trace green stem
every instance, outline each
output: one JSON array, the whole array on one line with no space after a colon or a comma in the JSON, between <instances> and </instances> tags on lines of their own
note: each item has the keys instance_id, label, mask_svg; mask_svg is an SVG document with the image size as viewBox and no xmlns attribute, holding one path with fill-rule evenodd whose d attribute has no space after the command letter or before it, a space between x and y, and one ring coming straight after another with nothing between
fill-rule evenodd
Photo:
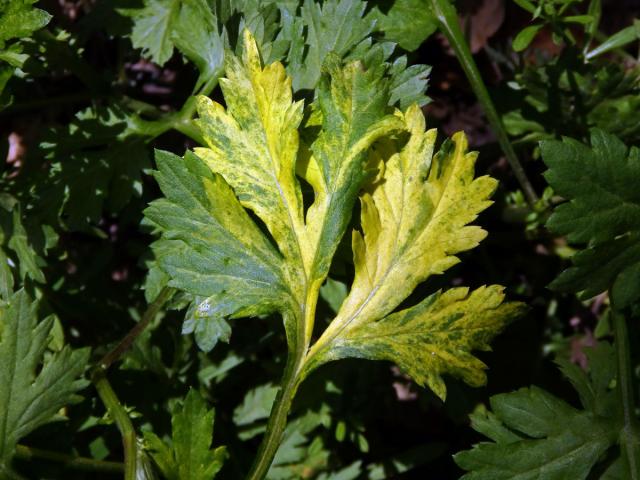
<instances>
[{"instance_id":1,"label":"green stem","mask_svg":"<svg viewBox=\"0 0 640 480\"><path fill-rule=\"evenodd\" d=\"M300 316L296 321L294 335L287 335L287 342L290 346L287 361L280 388L273 405L267 425L265 434L251 469L246 480L263 480L267 474L282 440L283 435L287 422L287 417L298 388L303 379L303 375L310 339L308 332L312 329L319 290L319 288L312 287L306 291L306 299L302 305ZM289 320L285 318L285 326Z\"/></svg>"},{"instance_id":2,"label":"green stem","mask_svg":"<svg viewBox=\"0 0 640 480\"><path fill-rule=\"evenodd\" d=\"M456 12L449 0L429 0L434 14L438 20L440 28L449 41L468 79L475 94L482 105L486 115L513 171L515 176L521 187L529 204L533 207L538 202L538 196L530 183L510 141L504 127L473 58L465 38L460 28Z\"/></svg>"},{"instance_id":3,"label":"green stem","mask_svg":"<svg viewBox=\"0 0 640 480\"><path fill-rule=\"evenodd\" d=\"M282 440L283 435L287 422L287 417L297 390L299 383L299 374L304 359L304 355L290 353L282 380L280 389L274 402L270 415L265 434L250 472L245 479L250 480L262 480L267 474Z\"/></svg>"},{"instance_id":4,"label":"green stem","mask_svg":"<svg viewBox=\"0 0 640 480\"><path fill-rule=\"evenodd\" d=\"M622 448L627 459L629 471L631 475L630 480L640 480L640 429L635 412L635 406L633 376L633 369L631 363L630 348L626 322L624 315L612 308L616 352L617 358L617 385L624 423L621 435Z\"/></svg>"},{"instance_id":5,"label":"green stem","mask_svg":"<svg viewBox=\"0 0 640 480\"><path fill-rule=\"evenodd\" d=\"M93 382L100 397L119 430L122 438L124 454L124 480L136 480L136 473L137 467L136 463L137 449L136 441L137 441L135 430L126 411L119 401L105 375L105 371L98 367L93 374Z\"/></svg>"},{"instance_id":6,"label":"green stem","mask_svg":"<svg viewBox=\"0 0 640 480\"><path fill-rule=\"evenodd\" d=\"M173 288L164 287L153 302L149 305L144 313L142 318L116 346L111 350L100 360L98 364L101 369L106 372L110 366L122 356L133 344L139 335L145 330L148 325L156 316L162 307L169 299L173 293Z\"/></svg>"},{"instance_id":7,"label":"green stem","mask_svg":"<svg viewBox=\"0 0 640 480\"><path fill-rule=\"evenodd\" d=\"M26 460L40 459L60 463L67 468L82 471L120 474L124 471L123 464L118 462L102 461L89 458L71 455L21 445L16 446L16 458Z\"/></svg>"}]
</instances>

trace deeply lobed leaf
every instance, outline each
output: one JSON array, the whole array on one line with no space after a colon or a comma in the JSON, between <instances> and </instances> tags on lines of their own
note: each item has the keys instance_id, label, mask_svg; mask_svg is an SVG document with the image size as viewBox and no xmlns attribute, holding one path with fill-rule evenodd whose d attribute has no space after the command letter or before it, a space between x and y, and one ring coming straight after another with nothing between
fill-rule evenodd
<instances>
[{"instance_id":1,"label":"deeply lobed leaf","mask_svg":"<svg viewBox=\"0 0 640 480\"><path fill-rule=\"evenodd\" d=\"M356 60L344 66L337 55L327 55L315 102L304 116L303 103L294 101L292 81L279 61L263 67L256 39L246 30L242 59L229 54L225 61L226 78L220 80L227 108L205 97L198 100L199 126L207 146L186 155L184 159L158 152L158 180L166 198L153 202L146 215L162 231L162 239L154 245L160 267L171 276L171 284L196 296L195 316L202 318L201 332L210 331L211 342L198 341L207 348L229 333L223 318L282 312L290 347L305 353L302 377L324 362L348 356L393 360L444 399L445 387L440 375L451 372L475 386L484 383L484 364L471 355L472 349L488 349L488 341L522 310L519 304L504 304L501 287L483 287L470 294L466 288L436 295L413 308L393 313L420 283L460 262L456 255L474 247L487 235L480 227L467 225L492 203L488 200L497 182L489 177L474 178L475 153L467 153L465 135L457 134L434 158L435 130L425 132L425 120L417 104L391 115L389 104L393 84L384 65L370 66ZM332 323L309 351L318 295L339 244L349 225L354 205L359 195L362 203L361 230L353 233L355 276L352 287ZM298 175L314 189L306 214ZM278 248L274 248L243 208L251 210L262 222Z\"/></svg>"},{"instance_id":2,"label":"deeply lobed leaf","mask_svg":"<svg viewBox=\"0 0 640 480\"><path fill-rule=\"evenodd\" d=\"M446 396L446 387L441 375L451 374L474 386L481 386L486 383L485 364L471 354L471 350L490 350L489 343L510 321L521 313L523 307L517 303L502 304L504 299L503 288L495 285L480 288L470 293L467 288L457 288L434 294L415 306L392 314L379 321L360 324L340 334L332 341L330 349L322 357L323 361L352 357L393 361L421 385L427 386L443 400Z\"/></svg>"},{"instance_id":3,"label":"deeply lobed leaf","mask_svg":"<svg viewBox=\"0 0 640 480\"><path fill-rule=\"evenodd\" d=\"M536 387L524 388L511 393L497 395L491 398L492 413L480 410L471 416L473 428L490 438L493 442L482 442L474 446L472 450L461 452L455 455L457 465L470 472L463 476L463 480L519 480L543 478L552 480L571 479L579 480L588 478L596 464L617 441L620 428L620 419L614 393L609 387L615 373L615 363L612 347L605 343L588 353L591 370L589 377L583 370L563 367L580 395L585 410L577 409L546 391ZM618 469L622 475L622 464L617 460L601 478L608 478Z\"/></svg>"},{"instance_id":4,"label":"deeply lobed leaf","mask_svg":"<svg viewBox=\"0 0 640 480\"><path fill-rule=\"evenodd\" d=\"M427 384L443 399L446 393L440 374L447 372L457 374L473 385L484 384L483 364L469 354L472 348L487 348L489 339L499 332L507 322L522 310L518 304L500 305L504 297L498 287L477 290L466 300L467 290L463 289L432 298L413 308L392 315L393 310L410 295L417 285L433 275L442 273L460 260L454 255L474 247L487 235L480 227L466 225L491 203L487 200L495 188L496 181L488 177L474 178L475 154L466 154L466 140L462 134L454 137L455 147L448 143L434 159L435 130L424 132L424 118L418 107L412 107L404 114L398 114L409 134L408 141L386 140L377 145L372 154L371 163L379 172L362 195L361 232L353 231L355 275L351 290L334 319L309 354L311 369L323 362L347 356L395 360L421 384ZM454 299L458 302L451 314L439 315L439 310ZM441 299L430 307L435 298Z\"/></svg>"},{"instance_id":5,"label":"deeply lobed leaf","mask_svg":"<svg viewBox=\"0 0 640 480\"><path fill-rule=\"evenodd\" d=\"M247 31L243 60L229 55L227 62L227 78L221 80L227 108L203 98L199 102L200 126L208 147L196 149L196 153L203 158L211 169L224 177L244 206L254 211L264 223L276 242L283 257L282 268L284 278L300 309L306 302L314 302L319 288L326 277L333 254L347 227L359 189L366 177L364 166L367 148L378 138L398 129L399 121L387 113L388 90L380 72L365 71L359 62L353 62L343 68L335 58L327 66L329 74L319 88L318 111L321 115L322 130L311 146L312 156L299 151L300 143L298 130L302 117L302 103L293 101L291 79L287 77L283 65L276 62L263 68L256 43ZM314 187L315 199L304 219L301 189L296 176L296 169ZM306 339L310 337L312 324L305 323ZM299 312L294 308L290 315L296 316Z\"/></svg>"},{"instance_id":6,"label":"deeply lobed leaf","mask_svg":"<svg viewBox=\"0 0 640 480\"><path fill-rule=\"evenodd\" d=\"M640 192L637 187L640 177L640 151L637 147L628 148L616 137L595 128L592 132L590 147L567 137L561 141L544 141L541 146L543 158L549 169L545 176L556 192L569 200L555 209L547 224L552 231L566 236L569 242L587 246L573 256L573 266L561 274L550 286L559 290L579 292L588 298L610 288L619 306L623 307L637 300L640 286Z\"/></svg>"},{"instance_id":7,"label":"deeply lobed leaf","mask_svg":"<svg viewBox=\"0 0 640 480\"><path fill-rule=\"evenodd\" d=\"M214 422L214 409L209 410L204 399L194 390L190 390L181 406L177 405L172 414L172 441L170 446L163 442L158 436L151 432L145 432L144 437L153 458L166 480L212 480L221 468L227 455L225 447L210 448L213 434Z\"/></svg>"},{"instance_id":8,"label":"deeply lobed leaf","mask_svg":"<svg viewBox=\"0 0 640 480\"><path fill-rule=\"evenodd\" d=\"M7 306L0 309L0 393L0 477L5 478L16 478L10 465L18 441L42 425L56 419L57 413L62 407L77 400L76 393L86 386L88 382L80 378L88 361L89 349L72 350L68 347L44 357L53 325L53 318L48 318L41 322L37 321L37 303L32 302L24 290L20 290L9 299Z\"/></svg>"},{"instance_id":9,"label":"deeply lobed leaf","mask_svg":"<svg viewBox=\"0 0 640 480\"><path fill-rule=\"evenodd\" d=\"M156 177L166 198L154 201L145 212L145 216L164 231L163 239L153 245L161 266L171 277L171 285L202 298L196 313L199 317L213 321L218 318L256 315L276 311L289 302L290 295L282 273L282 259L244 210L222 177L214 173L194 154L188 152L184 159L167 152L156 152L157 171Z\"/></svg>"}]
</instances>

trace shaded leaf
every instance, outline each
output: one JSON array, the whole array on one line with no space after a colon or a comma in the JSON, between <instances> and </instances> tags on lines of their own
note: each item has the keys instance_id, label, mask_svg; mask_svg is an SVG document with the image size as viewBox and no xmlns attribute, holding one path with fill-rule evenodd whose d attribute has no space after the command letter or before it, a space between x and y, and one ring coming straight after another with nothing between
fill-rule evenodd
<instances>
[{"instance_id":1,"label":"shaded leaf","mask_svg":"<svg viewBox=\"0 0 640 480\"><path fill-rule=\"evenodd\" d=\"M38 206L36 216L40 221L55 225L59 222L69 230L91 232L106 210L118 214L132 199L142 194L142 171L150 166L149 157L144 140L148 133L138 127L136 116L127 113L117 105L112 105L107 108L91 108L78 112L73 120L65 127L52 129L45 134L40 145L47 163L46 179L36 178L35 201Z\"/></svg>"},{"instance_id":2,"label":"shaded leaf","mask_svg":"<svg viewBox=\"0 0 640 480\"><path fill-rule=\"evenodd\" d=\"M234 410L233 419L235 424L242 427L246 427L258 421L267 419L270 412L278 390L278 387L271 384L267 384L255 388L251 390L246 394L242 403ZM264 427L262 424L260 429L251 431L251 435L241 434L242 439L250 438L255 434L259 433Z\"/></svg>"},{"instance_id":3,"label":"shaded leaf","mask_svg":"<svg viewBox=\"0 0 640 480\"><path fill-rule=\"evenodd\" d=\"M490 401L493 413L479 410L471 416L473 428L490 437L493 442L482 442L474 446L472 450L461 452L454 456L456 463L469 472L461 478L467 480L487 480L544 478L549 480L574 479L579 480L586 479L594 467L618 440L621 419L615 401L615 392L608 388L615 373L615 358L613 350L609 344L602 344L589 352L591 371L589 376L575 369L569 371L572 382L579 388L584 410L577 409L551 394L537 387L524 388L515 392L493 396ZM610 405L605 411L597 405Z\"/></svg>"},{"instance_id":4,"label":"shaded leaf","mask_svg":"<svg viewBox=\"0 0 640 480\"><path fill-rule=\"evenodd\" d=\"M421 0L395 0L389 10L383 13L377 6L373 11L373 16L378 22L376 27L384 33L385 39L398 43L402 48L408 51L414 51L430 36L437 30L438 24L437 19L431 10L429 3Z\"/></svg>"},{"instance_id":5,"label":"shaded leaf","mask_svg":"<svg viewBox=\"0 0 640 480\"><path fill-rule=\"evenodd\" d=\"M32 302L23 289L11 296L7 305L0 310L0 399L0 475L4 478L15 478L10 465L18 441L42 425L56 419L58 411L67 404L77 401L76 393L87 385L87 381L79 378L83 373L89 357L89 349L72 350L69 346L43 357L49 343L54 320L50 317L41 322L37 321L37 304Z\"/></svg>"},{"instance_id":6,"label":"shaded leaf","mask_svg":"<svg viewBox=\"0 0 640 480\"><path fill-rule=\"evenodd\" d=\"M282 440L266 478L270 480L296 480L323 470L327 465L329 453L326 449L320 436L312 437L311 433L321 425L329 421L326 411L310 411L290 421L284 431Z\"/></svg>"},{"instance_id":7,"label":"shaded leaf","mask_svg":"<svg viewBox=\"0 0 640 480\"><path fill-rule=\"evenodd\" d=\"M41 283L45 283L45 277L41 267L44 267L44 261L35 248L32 236L30 236L23 222L22 208L19 202L13 197L7 194L0 200L0 244L5 243L7 248L15 254L15 262L11 262L18 267L19 278L23 281L28 277L37 282ZM12 274L7 264L5 270L7 286L13 283ZM7 263L9 262L9 258L5 257Z\"/></svg>"},{"instance_id":8,"label":"shaded leaf","mask_svg":"<svg viewBox=\"0 0 640 480\"><path fill-rule=\"evenodd\" d=\"M152 432L145 432L144 437L153 458L162 473L167 480L209 480L215 477L222 466L227 455L225 447L210 448L213 436L214 418L214 409L209 410L205 401L197 391L191 389L182 404L175 407L172 413L172 435L170 447Z\"/></svg>"},{"instance_id":9,"label":"shaded leaf","mask_svg":"<svg viewBox=\"0 0 640 480\"><path fill-rule=\"evenodd\" d=\"M548 228L559 234L566 235L569 242L587 246L572 257L573 266L561 274L550 286L556 290L580 292L583 297L588 298L610 288L620 308L637 300L640 287L640 191L636 188L640 178L640 151L637 147L627 148L618 138L595 128L591 136L591 146L566 138L561 141L544 141L541 146L544 161L549 168L545 176L556 192L569 201L557 207L547 223Z\"/></svg>"}]
</instances>

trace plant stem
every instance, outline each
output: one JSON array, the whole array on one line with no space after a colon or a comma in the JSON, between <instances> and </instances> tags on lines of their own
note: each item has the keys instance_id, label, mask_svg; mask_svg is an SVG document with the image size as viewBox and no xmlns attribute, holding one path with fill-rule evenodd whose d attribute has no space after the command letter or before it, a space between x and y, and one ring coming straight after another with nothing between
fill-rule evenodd
<instances>
[{"instance_id":1,"label":"plant stem","mask_svg":"<svg viewBox=\"0 0 640 480\"><path fill-rule=\"evenodd\" d=\"M76 470L92 472L100 472L120 474L124 471L123 464L118 462L103 461L94 459L55 452L22 445L17 445L16 450L16 457L23 460L41 459L61 463L67 468Z\"/></svg>"},{"instance_id":2,"label":"plant stem","mask_svg":"<svg viewBox=\"0 0 640 480\"><path fill-rule=\"evenodd\" d=\"M106 372L111 365L116 361L128 350L129 350L137 338L145 329L148 325L155 317L162 307L171 296L174 290L169 287L165 287L160 292L154 301L149 305L144 313L142 318L117 345L106 354L98 363L99 368Z\"/></svg>"},{"instance_id":3,"label":"plant stem","mask_svg":"<svg viewBox=\"0 0 640 480\"><path fill-rule=\"evenodd\" d=\"M631 475L630 480L640 480L640 430L635 411L633 376L633 370L631 362L629 341L626 322L624 315L612 308L615 340L615 346L617 358L617 385L620 402L623 414L624 423L621 435L622 448L627 459L629 471Z\"/></svg>"},{"instance_id":4,"label":"plant stem","mask_svg":"<svg viewBox=\"0 0 640 480\"><path fill-rule=\"evenodd\" d=\"M265 434L250 472L245 479L250 480L262 480L266 475L271 465L282 440L282 436L286 426L288 413L290 409L299 384L299 374L303 360L303 355L298 355L292 352L289 356L279 391L274 402L270 415Z\"/></svg>"},{"instance_id":5,"label":"plant stem","mask_svg":"<svg viewBox=\"0 0 640 480\"><path fill-rule=\"evenodd\" d=\"M287 343L292 346L289 351L280 389L272 407L265 434L251 469L246 478L248 480L262 480L267 474L280 445L287 422L287 417L297 390L303 379L302 373L304 368L311 335L307 332L312 329L319 289L312 286L306 293L306 299L303 304L300 317L295 323L294 337L287 336ZM288 322L285 317L285 326Z\"/></svg>"},{"instance_id":6,"label":"plant stem","mask_svg":"<svg viewBox=\"0 0 640 480\"><path fill-rule=\"evenodd\" d=\"M438 20L441 31L447 38L455 52L476 96L481 104L515 176L521 187L530 206L534 207L538 200L538 197L529 180L517 156L491 98L474 61L468 45L459 25L456 12L449 0L429 0L434 14Z\"/></svg>"},{"instance_id":7,"label":"plant stem","mask_svg":"<svg viewBox=\"0 0 640 480\"><path fill-rule=\"evenodd\" d=\"M124 456L124 480L136 480L136 472L137 440L134 428L126 411L119 401L106 377L105 372L102 368L98 367L94 371L92 380L101 399L118 428L121 434L123 444Z\"/></svg>"}]
</instances>

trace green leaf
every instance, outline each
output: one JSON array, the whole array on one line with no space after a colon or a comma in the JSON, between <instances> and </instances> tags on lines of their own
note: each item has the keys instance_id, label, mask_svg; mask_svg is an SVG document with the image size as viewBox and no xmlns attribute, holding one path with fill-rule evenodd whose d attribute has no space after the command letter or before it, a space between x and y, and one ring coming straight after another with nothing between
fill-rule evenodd
<instances>
[{"instance_id":1,"label":"green leaf","mask_svg":"<svg viewBox=\"0 0 640 480\"><path fill-rule=\"evenodd\" d=\"M7 84L18 68L22 69L29 57L23 50L23 43L20 39L27 39L36 31L47 25L52 17L45 11L31 6L38 0L5 0L0 3L0 110L12 103L12 97L10 91L4 91Z\"/></svg>"},{"instance_id":2,"label":"green leaf","mask_svg":"<svg viewBox=\"0 0 640 480\"><path fill-rule=\"evenodd\" d=\"M493 413L481 409L471 415L472 427L490 438L493 442L482 442L474 446L472 450L461 452L454 456L456 463L469 472L461 478L467 480L493 480L545 478L549 480L586 479L594 467L617 442L621 424L614 391L608 388L615 375L615 358L613 350L609 344L600 344L595 350L589 349L587 354L591 370L589 377L577 368L570 371L570 380L578 387L584 410L577 409L551 394L537 387L524 388L515 392L493 396L490 401ZM605 411L596 405L610 405Z\"/></svg>"},{"instance_id":3,"label":"green leaf","mask_svg":"<svg viewBox=\"0 0 640 480\"><path fill-rule=\"evenodd\" d=\"M278 30L276 1L257 2L250 0L230 2L209 2L205 0L144 0L144 8L132 9L120 9L121 14L131 17L134 22L131 38L134 47L142 49L143 55L162 66L172 57L175 46L187 58L195 64L201 73L193 91L198 91L203 84L215 79L222 73L225 48L242 46L242 42L233 37L229 42L228 32L242 31L246 28L252 31L263 47L266 53L277 46L272 43ZM284 41L282 46L286 49L288 42ZM236 14L240 16L239 23Z\"/></svg>"},{"instance_id":4,"label":"green leaf","mask_svg":"<svg viewBox=\"0 0 640 480\"><path fill-rule=\"evenodd\" d=\"M64 406L77 400L76 392L84 388L89 382L79 378L83 372L89 357L89 349L73 350L66 346L59 352L45 354L49 342L54 320L50 317L41 322L37 321L37 303L33 303L23 289L11 296L7 305L0 310L0 399L0 477L5 478L14 478L10 464L18 441L42 425L58 418L57 412Z\"/></svg>"},{"instance_id":5,"label":"green leaf","mask_svg":"<svg viewBox=\"0 0 640 480\"><path fill-rule=\"evenodd\" d=\"M591 15L571 15L573 16L567 16L562 18L563 22L574 23L582 25L587 25L591 24L594 20L594 17Z\"/></svg>"},{"instance_id":6,"label":"green leaf","mask_svg":"<svg viewBox=\"0 0 640 480\"><path fill-rule=\"evenodd\" d=\"M239 434L239 439L246 440L252 438L258 434L263 432L265 428L265 421L268 417L272 407L278 391L278 387L271 384L266 384L255 388L247 392L242 403L234 409L233 416L234 423L242 429Z\"/></svg>"},{"instance_id":7,"label":"green leaf","mask_svg":"<svg viewBox=\"0 0 640 480\"><path fill-rule=\"evenodd\" d=\"M640 177L640 151L637 147L627 148L618 138L595 128L591 135L591 147L567 138L562 141L546 141L540 144L544 161L549 168L545 176L556 193L566 198L567 202L557 207L547 223L549 229L559 234L566 235L570 243L587 246L572 257L573 266L564 272L551 284L551 288L563 291L580 292L585 299L610 288L621 308L637 300L640 290L640 193L637 188Z\"/></svg>"},{"instance_id":8,"label":"green leaf","mask_svg":"<svg viewBox=\"0 0 640 480\"><path fill-rule=\"evenodd\" d=\"M229 342L231 335L231 327L225 319L219 315L219 311L214 308L208 308L210 300L200 297L196 297L190 306L185 317L182 329L182 334L187 334L194 333L196 342L203 351L211 351L216 345L218 341Z\"/></svg>"},{"instance_id":9,"label":"green leaf","mask_svg":"<svg viewBox=\"0 0 640 480\"><path fill-rule=\"evenodd\" d=\"M16 202L13 206L11 214L6 214L2 209L0 216L5 217L0 220L4 232L2 234L7 240L7 247L14 252L18 261L19 271L19 276L23 280L28 277L37 282L41 283L45 283L45 277L41 268L44 264L44 260L36 253L35 249L24 225L22 211L20 204Z\"/></svg>"},{"instance_id":10,"label":"green leaf","mask_svg":"<svg viewBox=\"0 0 640 480\"><path fill-rule=\"evenodd\" d=\"M408 60L406 56L401 56L392 63L389 69L389 75L391 76L390 95L389 105L399 105L400 109L405 110L412 104L417 104L423 106L430 102L430 98L425 95L428 83L428 78L431 71L431 67L424 65L412 65L407 67Z\"/></svg>"},{"instance_id":11,"label":"green leaf","mask_svg":"<svg viewBox=\"0 0 640 480\"><path fill-rule=\"evenodd\" d=\"M42 28L48 24L51 18L50 14L40 9L31 6L38 0L5 0L0 5L0 48L3 48L6 41L13 39L26 37L30 36L33 32Z\"/></svg>"},{"instance_id":12,"label":"green leaf","mask_svg":"<svg viewBox=\"0 0 640 480\"><path fill-rule=\"evenodd\" d=\"M640 39L640 20L634 19L632 25L626 28L621 30L608 38L608 39L589 52L585 56L586 60L590 60L609 51L624 47L628 44L639 39Z\"/></svg>"},{"instance_id":13,"label":"green leaf","mask_svg":"<svg viewBox=\"0 0 640 480\"><path fill-rule=\"evenodd\" d=\"M147 133L138 127L136 116L125 112L121 107L113 104L106 108L91 108L78 112L70 123L64 128L56 128L46 132L40 146L44 154L46 178L34 178L37 209L34 217L44 223L55 224L59 222L69 230L92 232L92 226L99 222L105 210L116 214L142 193L142 171L150 165L148 152L145 143Z\"/></svg>"},{"instance_id":14,"label":"green leaf","mask_svg":"<svg viewBox=\"0 0 640 480\"><path fill-rule=\"evenodd\" d=\"M519 52L525 50L531 43L537 34L544 26L543 24L538 24L529 26L520 31L516 37L513 42L512 47L514 51Z\"/></svg>"},{"instance_id":15,"label":"green leaf","mask_svg":"<svg viewBox=\"0 0 640 480\"><path fill-rule=\"evenodd\" d=\"M384 13L377 7L373 11L372 15L378 22L376 28L383 32L386 39L399 44L404 49L408 51L413 51L419 48L422 43L438 29L438 22L430 7L429 3L422 0L396 0L392 5L390 9Z\"/></svg>"},{"instance_id":16,"label":"green leaf","mask_svg":"<svg viewBox=\"0 0 640 480\"><path fill-rule=\"evenodd\" d=\"M145 211L145 216L163 231L163 239L153 245L160 267L171 276L170 285L204 298L196 306L195 317L219 318L257 315L277 310L288 302L289 294L282 277L280 256L243 209L222 177L214 173L194 154L188 152L184 159L167 152L156 151L157 169L156 178L166 198L154 201Z\"/></svg>"},{"instance_id":17,"label":"green leaf","mask_svg":"<svg viewBox=\"0 0 640 480\"><path fill-rule=\"evenodd\" d=\"M171 447L166 444L152 432L145 432L144 437L153 458L162 473L167 480L209 480L215 477L222 466L227 455L225 447L209 448L213 438L214 416L214 409L208 410L206 402L196 390L190 390L182 404L175 407L172 413L172 436Z\"/></svg>"},{"instance_id":18,"label":"green leaf","mask_svg":"<svg viewBox=\"0 0 640 480\"><path fill-rule=\"evenodd\" d=\"M222 72L224 53L224 40L218 29L217 20L206 0L196 0L194 1L181 3L172 37L177 48L196 65L200 72L200 76L194 88L196 92L206 81L219 77Z\"/></svg>"},{"instance_id":19,"label":"green leaf","mask_svg":"<svg viewBox=\"0 0 640 480\"><path fill-rule=\"evenodd\" d=\"M528 11L533 14L534 14L536 10L536 6L533 4L528 0L514 0L514 2L522 8Z\"/></svg>"},{"instance_id":20,"label":"green leaf","mask_svg":"<svg viewBox=\"0 0 640 480\"><path fill-rule=\"evenodd\" d=\"M294 90L307 89L313 89L318 82L327 55L331 53L339 57L343 58L373 31L374 21L363 16L367 4L360 0L332 0L321 3L311 0L305 0L301 7L299 24L308 30L305 39L306 48L299 44L292 47L287 58L289 66L288 71L292 77ZM292 38L293 43L301 40Z\"/></svg>"},{"instance_id":21,"label":"green leaf","mask_svg":"<svg viewBox=\"0 0 640 480\"><path fill-rule=\"evenodd\" d=\"M393 141L380 142L371 159L371 166L379 169L378 177L372 178L361 198L362 208L361 224L363 233L354 230L353 237L355 276L350 292L337 315L309 353L310 370L327 361L348 356L382 359L393 359L421 384L428 384L441 398L445 397L445 387L440 375L448 368L475 386L484 382L481 364L467 353L471 348L487 348L487 340L501 329L507 321L522 310L518 305L507 305L495 311L495 323L489 323L474 333L474 329L483 324L486 313L476 299L488 293L487 304L496 310L503 299L498 286L480 290L452 309L461 308L453 317L440 319L427 308L436 297L412 309L389 315L417 286L432 275L441 273L460 261L455 254L475 247L487 234L478 226L467 226L479 213L490 205L488 199L495 188L496 181L488 177L473 178L476 154L466 152L466 139L460 134L454 137L455 145L447 142L441 152L432 160L436 131L424 131L425 121L420 110L414 105L404 115L398 114L410 136L405 143ZM443 305L466 298L467 290L461 289L444 295L441 300ZM452 321L462 317L461 323L454 327ZM435 302L435 313L440 309L441 303ZM453 337L457 343L449 343Z\"/></svg>"},{"instance_id":22,"label":"green leaf","mask_svg":"<svg viewBox=\"0 0 640 480\"><path fill-rule=\"evenodd\" d=\"M8 301L11 296L13 292L14 282L13 275L9 266L9 259L1 247L0 250L0 298L5 301Z\"/></svg>"},{"instance_id":23,"label":"green leaf","mask_svg":"<svg viewBox=\"0 0 640 480\"><path fill-rule=\"evenodd\" d=\"M141 48L144 56L151 59L161 66L170 59L173 53L174 46L172 38L173 31L178 18L181 0L144 0L144 8L123 12L128 16L132 16L134 23L131 38L134 48Z\"/></svg>"}]
</instances>

